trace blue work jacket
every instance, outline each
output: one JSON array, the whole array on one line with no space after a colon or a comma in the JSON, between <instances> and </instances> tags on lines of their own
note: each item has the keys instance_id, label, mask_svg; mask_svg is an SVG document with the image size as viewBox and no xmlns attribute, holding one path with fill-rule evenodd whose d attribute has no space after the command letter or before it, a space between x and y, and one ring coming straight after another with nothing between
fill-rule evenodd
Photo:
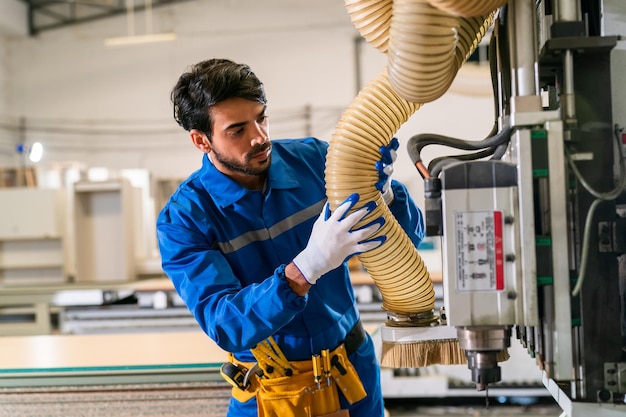
<instances>
[{"instance_id":1,"label":"blue work jacket","mask_svg":"<svg viewBox=\"0 0 626 417\"><path fill-rule=\"evenodd\" d=\"M202 167L182 183L162 210L157 220L157 231L163 269L203 330L221 347L243 361L255 361L248 349L272 335L289 360L304 360L323 349L332 349L339 345L357 321L359 316L346 264L326 274L302 298L291 290L284 277L284 268L307 244L313 224L320 213L326 200L324 174L328 143L314 138L273 140L272 158L265 189L261 191L247 189L217 170L204 154ZM423 216L401 183L393 180L392 185L395 195L391 210L416 247L423 237Z\"/></svg>"}]
</instances>

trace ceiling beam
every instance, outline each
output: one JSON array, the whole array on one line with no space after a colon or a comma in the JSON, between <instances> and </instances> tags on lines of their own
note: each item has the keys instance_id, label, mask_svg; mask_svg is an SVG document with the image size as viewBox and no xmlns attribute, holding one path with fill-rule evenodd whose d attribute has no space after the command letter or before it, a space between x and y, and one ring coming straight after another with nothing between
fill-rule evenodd
<instances>
[{"instance_id":1,"label":"ceiling beam","mask_svg":"<svg viewBox=\"0 0 626 417\"><path fill-rule=\"evenodd\" d=\"M22 0L28 7L28 16L26 20L28 24L28 33L33 36L45 31L63 28L71 25L82 24L117 16L127 13L126 0ZM152 0L152 7L154 8L190 0ZM134 10L137 12L145 10L147 6L146 0L134 0Z\"/></svg>"}]
</instances>

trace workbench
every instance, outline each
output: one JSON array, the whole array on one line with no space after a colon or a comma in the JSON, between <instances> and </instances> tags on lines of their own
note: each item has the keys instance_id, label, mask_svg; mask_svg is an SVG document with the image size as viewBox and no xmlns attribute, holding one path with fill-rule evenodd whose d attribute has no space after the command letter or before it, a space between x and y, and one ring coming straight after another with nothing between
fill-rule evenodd
<instances>
[{"instance_id":1,"label":"workbench","mask_svg":"<svg viewBox=\"0 0 626 417\"><path fill-rule=\"evenodd\" d=\"M215 380L219 379L219 368L223 362L227 360L227 354L202 332L199 330L191 331L127 334L10 336L0 337L0 387L31 386L82 385L96 382L103 383L174 382L178 381Z\"/></svg>"},{"instance_id":2,"label":"workbench","mask_svg":"<svg viewBox=\"0 0 626 417\"><path fill-rule=\"evenodd\" d=\"M203 333L198 331L189 331L130 334L11 336L0 337L0 416L79 416L83 417L128 416L224 416L229 399L231 386L220 377L219 368L228 355Z\"/></svg>"}]
</instances>

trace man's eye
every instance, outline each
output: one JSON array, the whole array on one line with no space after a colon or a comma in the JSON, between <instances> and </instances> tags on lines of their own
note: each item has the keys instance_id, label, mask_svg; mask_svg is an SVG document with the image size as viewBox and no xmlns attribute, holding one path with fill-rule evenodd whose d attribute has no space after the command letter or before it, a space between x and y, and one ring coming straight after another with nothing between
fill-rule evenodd
<instances>
[{"instance_id":1,"label":"man's eye","mask_svg":"<svg viewBox=\"0 0 626 417\"><path fill-rule=\"evenodd\" d=\"M263 116L258 119L258 123L261 124L267 123L268 121L268 116L265 115Z\"/></svg>"}]
</instances>

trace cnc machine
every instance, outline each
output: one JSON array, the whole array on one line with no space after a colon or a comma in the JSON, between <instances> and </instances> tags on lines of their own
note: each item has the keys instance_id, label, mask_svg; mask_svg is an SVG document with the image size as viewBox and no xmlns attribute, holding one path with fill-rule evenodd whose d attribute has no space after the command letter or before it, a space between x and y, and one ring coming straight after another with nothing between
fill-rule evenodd
<instances>
[{"instance_id":1,"label":"cnc machine","mask_svg":"<svg viewBox=\"0 0 626 417\"><path fill-rule=\"evenodd\" d=\"M471 141L426 134L414 135L407 147L424 180L427 235L441 237L445 309L441 324L454 328L478 391L501 380L497 354L514 343L521 343L542 370L544 384L568 417L626 415L626 360L624 332L624 255L626 248L626 222L624 215L626 172L624 157L624 108L614 112L613 105L621 102L622 80L626 69L615 64L622 61L619 33L608 31L608 19L621 20L626 6L618 2L563 0L513 0L498 9L488 49L496 112L493 132L485 140ZM420 150L436 143L463 151L447 157L436 158L426 166L420 158ZM383 327L383 341L408 340L411 330L402 327L400 334L390 326Z\"/></svg>"}]
</instances>

